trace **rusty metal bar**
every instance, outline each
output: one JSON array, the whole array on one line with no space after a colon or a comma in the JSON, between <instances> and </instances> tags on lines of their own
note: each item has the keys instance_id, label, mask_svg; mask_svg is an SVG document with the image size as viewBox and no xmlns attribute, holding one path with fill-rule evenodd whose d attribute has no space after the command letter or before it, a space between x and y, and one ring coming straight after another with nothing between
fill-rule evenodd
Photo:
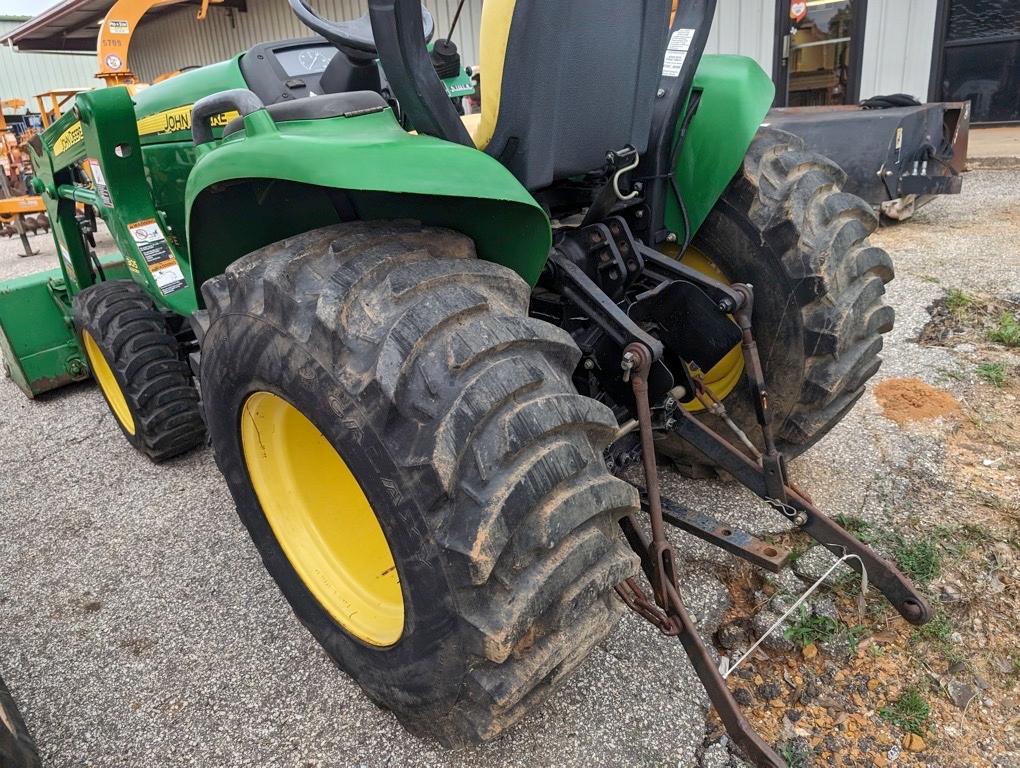
<instances>
[{"instance_id":1,"label":"rusty metal bar","mask_svg":"<svg viewBox=\"0 0 1020 768\"><path fill-rule=\"evenodd\" d=\"M687 610L679 593L672 585L668 585L666 599L670 618L676 629L675 634L683 646L698 676L730 737L756 768L788 768L785 762L753 728L744 716L739 705L734 699ZM628 541L637 544L636 549L648 551L649 543L630 517L620 521ZM652 581L655 574L651 564L647 558L642 558L642 566L648 579Z\"/></svg>"},{"instance_id":2,"label":"rusty metal bar","mask_svg":"<svg viewBox=\"0 0 1020 768\"><path fill-rule=\"evenodd\" d=\"M787 502L779 504L774 501L764 470L711 429L682 409L678 409L675 433L761 498L768 500L775 509L809 535L839 557L850 552L859 556L870 580L908 622L917 625L926 623L932 616L930 605L893 563L881 557L819 510L800 493L787 484L784 490Z\"/></svg>"},{"instance_id":3,"label":"rusty metal bar","mask_svg":"<svg viewBox=\"0 0 1020 768\"><path fill-rule=\"evenodd\" d=\"M667 498L661 501L664 522L725 550L773 573L778 573L787 563L792 553L788 548L768 543L741 529L728 525L709 514L691 509ZM646 495L642 492L642 507L647 511Z\"/></svg>"},{"instance_id":4,"label":"rusty metal bar","mask_svg":"<svg viewBox=\"0 0 1020 768\"><path fill-rule=\"evenodd\" d=\"M648 542L630 517L620 522L628 541L641 557L642 568L653 587L656 606L650 602L633 579L618 587L617 591L631 609L656 626L666 635L677 635L730 736L757 768L787 768L786 764L749 724L727 687L682 600L675 570L675 554L666 536L655 455L647 379L652 361L652 352L640 342L628 344L625 350L623 368L632 385L639 424L647 495L646 505L651 523L652 539Z\"/></svg>"}]
</instances>

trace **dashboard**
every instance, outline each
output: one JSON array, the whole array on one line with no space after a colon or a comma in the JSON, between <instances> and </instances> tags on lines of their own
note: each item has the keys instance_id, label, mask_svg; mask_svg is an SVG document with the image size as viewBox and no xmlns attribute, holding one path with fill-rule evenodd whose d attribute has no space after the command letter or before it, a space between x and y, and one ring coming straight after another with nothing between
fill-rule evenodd
<instances>
[{"instance_id":1,"label":"dashboard","mask_svg":"<svg viewBox=\"0 0 1020 768\"><path fill-rule=\"evenodd\" d=\"M267 105L313 95L321 95L325 92L321 84L321 78L326 69L338 52L336 48L320 36L259 44L248 51L240 58L240 68L249 88Z\"/></svg>"},{"instance_id":2,"label":"dashboard","mask_svg":"<svg viewBox=\"0 0 1020 768\"><path fill-rule=\"evenodd\" d=\"M334 46L327 44L325 45L318 45L287 48L275 51L276 60L288 77L299 77L311 74L321 74L338 51Z\"/></svg>"}]
</instances>

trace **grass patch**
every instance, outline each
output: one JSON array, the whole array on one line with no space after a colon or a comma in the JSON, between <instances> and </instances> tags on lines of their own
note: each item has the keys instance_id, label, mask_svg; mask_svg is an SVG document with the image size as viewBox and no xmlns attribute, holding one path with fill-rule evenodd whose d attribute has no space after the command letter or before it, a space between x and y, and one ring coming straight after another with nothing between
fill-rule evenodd
<instances>
[{"instance_id":1,"label":"grass patch","mask_svg":"<svg viewBox=\"0 0 1020 768\"><path fill-rule=\"evenodd\" d=\"M800 546L796 544L792 544L790 547L790 554L787 562L791 568L807 551L809 547L805 546Z\"/></svg>"},{"instance_id":2,"label":"grass patch","mask_svg":"<svg viewBox=\"0 0 1020 768\"><path fill-rule=\"evenodd\" d=\"M962 381L966 378L964 373L957 369L953 369L939 368L938 371L943 380L958 381Z\"/></svg>"},{"instance_id":3,"label":"grass patch","mask_svg":"<svg viewBox=\"0 0 1020 768\"><path fill-rule=\"evenodd\" d=\"M857 538L864 543L869 544L873 543L879 538L869 522L857 516L840 513L835 516L835 521L842 527Z\"/></svg>"},{"instance_id":4,"label":"grass patch","mask_svg":"<svg viewBox=\"0 0 1020 768\"><path fill-rule=\"evenodd\" d=\"M858 625L846 628L845 633L850 650L851 655L856 655L860 641L871 633L870 629L864 625Z\"/></svg>"},{"instance_id":5,"label":"grass patch","mask_svg":"<svg viewBox=\"0 0 1020 768\"><path fill-rule=\"evenodd\" d=\"M915 630L913 634L918 640L947 641L953 630L953 624L949 617L942 611L938 611L928 623Z\"/></svg>"},{"instance_id":6,"label":"grass patch","mask_svg":"<svg viewBox=\"0 0 1020 768\"><path fill-rule=\"evenodd\" d=\"M927 584L941 573L941 555L936 544L930 538L921 538L910 541L900 538L896 546L894 554L897 564L904 573L916 581Z\"/></svg>"},{"instance_id":7,"label":"grass patch","mask_svg":"<svg viewBox=\"0 0 1020 768\"><path fill-rule=\"evenodd\" d=\"M783 632L785 638L803 648L813 643L824 642L832 639L840 632L840 623L830 617L813 615L807 607L802 605L795 618L791 617L792 624Z\"/></svg>"},{"instance_id":8,"label":"grass patch","mask_svg":"<svg viewBox=\"0 0 1020 768\"><path fill-rule=\"evenodd\" d=\"M1010 312L1003 312L999 317L997 323L988 333L988 338L993 342L1001 344L1008 347L1015 347L1020 346L1020 323Z\"/></svg>"},{"instance_id":9,"label":"grass patch","mask_svg":"<svg viewBox=\"0 0 1020 768\"><path fill-rule=\"evenodd\" d=\"M789 768L807 768L811 763L811 753L808 744L800 739L782 741L778 746L778 750L781 756Z\"/></svg>"},{"instance_id":10,"label":"grass patch","mask_svg":"<svg viewBox=\"0 0 1020 768\"><path fill-rule=\"evenodd\" d=\"M948 310L958 317L974 304L975 298L969 294L959 289L953 288L948 291L945 298L945 305Z\"/></svg>"},{"instance_id":11,"label":"grass patch","mask_svg":"<svg viewBox=\"0 0 1020 768\"><path fill-rule=\"evenodd\" d=\"M905 731L922 735L930 713L930 707L916 687L908 688L897 700L879 710L879 716Z\"/></svg>"},{"instance_id":12,"label":"grass patch","mask_svg":"<svg viewBox=\"0 0 1020 768\"><path fill-rule=\"evenodd\" d=\"M976 371L978 376L993 385L1000 388L1004 386L1007 378L1006 366L1000 362L986 362L977 366Z\"/></svg>"}]
</instances>

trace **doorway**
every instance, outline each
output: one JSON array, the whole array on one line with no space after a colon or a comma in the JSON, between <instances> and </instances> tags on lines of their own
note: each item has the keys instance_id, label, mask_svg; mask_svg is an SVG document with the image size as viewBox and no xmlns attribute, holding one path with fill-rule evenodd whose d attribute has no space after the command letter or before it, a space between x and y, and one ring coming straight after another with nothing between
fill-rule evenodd
<instances>
[{"instance_id":1,"label":"doorway","mask_svg":"<svg viewBox=\"0 0 1020 768\"><path fill-rule=\"evenodd\" d=\"M867 0L776 0L776 23L777 41L774 74L776 86L776 106L798 107L855 104L859 98L859 85Z\"/></svg>"}]
</instances>

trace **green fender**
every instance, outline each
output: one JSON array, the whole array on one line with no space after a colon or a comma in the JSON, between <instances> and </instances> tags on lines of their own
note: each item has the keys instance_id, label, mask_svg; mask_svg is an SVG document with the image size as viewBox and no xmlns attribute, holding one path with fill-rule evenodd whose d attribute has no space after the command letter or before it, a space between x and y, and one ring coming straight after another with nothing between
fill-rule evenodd
<instances>
[{"instance_id":1,"label":"green fender","mask_svg":"<svg viewBox=\"0 0 1020 768\"><path fill-rule=\"evenodd\" d=\"M753 59L732 55L705 55L701 61L694 80L694 88L702 92L697 112L691 121L685 142L678 159L675 174L687 208L692 230L696 232L739 170L749 146L773 102L775 87L769 77ZM674 195L668 195L664 221L669 231L682 234L684 229L682 214Z\"/></svg>"},{"instance_id":2,"label":"green fender","mask_svg":"<svg viewBox=\"0 0 1020 768\"><path fill-rule=\"evenodd\" d=\"M189 254L186 275L195 287L221 272L237 258L260 247L314 227L346 219L413 218L432 225L452 228L473 238L480 258L503 264L534 285L547 259L551 245L550 223L544 211L520 183L496 160L472 148L404 131L389 108L377 112L348 117L275 123L264 109L244 118L245 130L198 148L198 158L187 182L186 201Z\"/></svg>"}]
</instances>

